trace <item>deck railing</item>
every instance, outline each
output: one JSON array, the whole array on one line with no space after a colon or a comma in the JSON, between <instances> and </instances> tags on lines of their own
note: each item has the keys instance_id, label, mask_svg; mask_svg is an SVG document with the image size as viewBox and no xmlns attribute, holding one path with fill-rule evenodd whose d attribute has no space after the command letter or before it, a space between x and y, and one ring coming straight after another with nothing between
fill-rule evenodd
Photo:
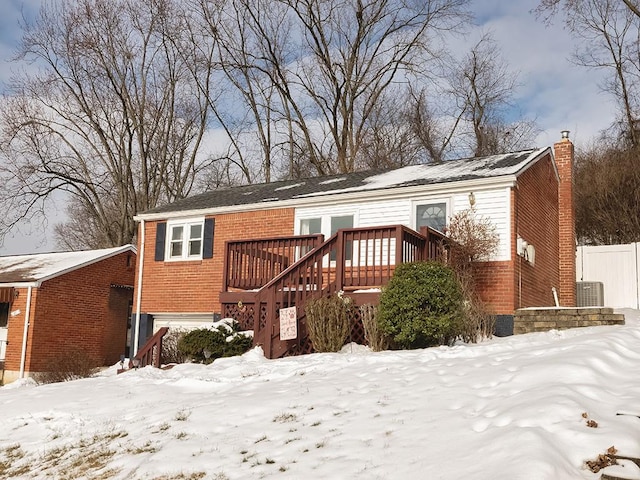
<instances>
[{"instance_id":1,"label":"deck railing","mask_svg":"<svg viewBox=\"0 0 640 480\"><path fill-rule=\"evenodd\" d=\"M142 368L148 365L152 365L158 369L161 365L162 343L164 335L169 331L168 327L162 327L142 346L134 357L130 360L129 367Z\"/></svg>"},{"instance_id":2,"label":"deck railing","mask_svg":"<svg viewBox=\"0 0 640 480\"><path fill-rule=\"evenodd\" d=\"M260 288L279 274L307 252L321 244L324 239L323 235L300 235L302 236L281 237L252 240L229 241L226 245L226 252L223 276L223 284L226 290L231 288L247 290Z\"/></svg>"},{"instance_id":3,"label":"deck railing","mask_svg":"<svg viewBox=\"0 0 640 480\"><path fill-rule=\"evenodd\" d=\"M402 225L346 229L340 230L325 242L303 256L298 261L284 269L256 292L222 293L221 302L226 305L225 315L238 316L246 326L253 325L254 343L262 345L267 358L275 358L306 349L303 343L307 341L304 305L309 299L327 296L342 290L352 292L358 289L369 289L385 285L390 279L397 264L416 261L441 258L446 237L432 229L424 229L422 235ZM279 340L278 309L292 306L297 306L298 330L298 340L284 341ZM253 284L241 276L234 281L225 283L225 292L229 287ZM265 251L257 239L250 252Z\"/></svg>"}]
</instances>

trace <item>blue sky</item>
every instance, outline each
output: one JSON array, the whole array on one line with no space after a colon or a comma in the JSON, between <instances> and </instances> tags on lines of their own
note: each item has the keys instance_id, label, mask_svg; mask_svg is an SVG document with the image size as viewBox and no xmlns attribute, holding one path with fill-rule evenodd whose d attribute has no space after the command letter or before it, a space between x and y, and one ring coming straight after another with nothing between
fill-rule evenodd
<instances>
[{"instance_id":1,"label":"blue sky","mask_svg":"<svg viewBox=\"0 0 640 480\"><path fill-rule=\"evenodd\" d=\"M463 49L474 42L484 33L491 32L511 69L519 72L521 86L517 93L516 106L528 117L536 119L542 131L536 140L537 146L551 145L560 138L560 130L571 130L571 139L578 145L587 143L601 130L607 127L613 120L614 107L609 97L600 91L598 84L599 73L571 64L569 57L575 46L575 42L563 28L561 17L550 28L537 20L531 12L539 2L532 0L474 0L471 6L479 26L466 35L455 41L453 47ZM43 0L0 0L3 6L0 18L0 91L3 91L12 70L21 67L9 61L21 35L19 24L22 10L32 16ZM16 232L15 236L6 238L4 246L0 247L0 255L50 251L56 248L47 229L34 232ZM54 224L59 212L52 208L50 224Z\"/></svg>"}]
</instances>

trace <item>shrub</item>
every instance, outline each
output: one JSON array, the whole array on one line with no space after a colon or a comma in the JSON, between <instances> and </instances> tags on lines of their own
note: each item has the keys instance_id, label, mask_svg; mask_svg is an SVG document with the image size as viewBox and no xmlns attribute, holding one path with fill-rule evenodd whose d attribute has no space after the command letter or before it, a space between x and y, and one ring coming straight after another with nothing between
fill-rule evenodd
<instances>
[{"instance_id":1,"label":"shrub","mask_svg":"<svg viewBox=\"0 0 640 480\"><path fill-rule=\"evenodd\" d=\"M463 316L463 295L461 287L453 270L440 262L418 262L398 265L392 278L381 294L378 323L381 329L399 348L422 348L442 344L449 344L459 335Z\"/></svg>"},{"instance_id":2,"label":"shrub","mask_svg":"<svg viewBox=\"0 0 640 480\"><path fill-rule=\"evenodd\" d=\"M240 333L238 323L234 321L223 321L217 326L192 330L182 336L178 342L178 349L181 353L195 362L202 363L210 363L217 358L234 356L243 354L251 348L252 344L252 338ZM205 349L211 353L208 359L204 354Z\"/></svg>"},{"instance_id":3,"label":"shrub","mask_svg":"<svg viewBox=\"0 0 640 480\"><path fill-rule=\"evenodd\" d=\"M365 304L360 307L360 315L363 326L364 327L365 339L370 348L374 351L381 351L389 348L389 337L380 329L378 322L378 307L371 304Z\"/></svg>"},{"instance_id":4,"label":"shrub","mask_svg":"<svg viewBox=\"0 0 640 480\"><path fill-rule=\"evenodd\" d=\"M52 360L48 362L48 370L34 373L31 377L39 384L45 384L69 381L83 378L87 378L95 374L99 370L97 366L98 362L86 351L79 348L72 348L62 355L56 357Z\"/></svg>"},{"instance_id":5,"label":"shrub","mask_svg":"<svg viewBox=\"0 0 640 480\"><path fill-rule=\"evenodd\" d=\"M340 350L344 344L350 332L350 326L349 315L351 307L351 299L337 295L310 300L305 304L306 320L307 328L314 350L318 352L336 352Z\"/></svg>"}]
</instances>

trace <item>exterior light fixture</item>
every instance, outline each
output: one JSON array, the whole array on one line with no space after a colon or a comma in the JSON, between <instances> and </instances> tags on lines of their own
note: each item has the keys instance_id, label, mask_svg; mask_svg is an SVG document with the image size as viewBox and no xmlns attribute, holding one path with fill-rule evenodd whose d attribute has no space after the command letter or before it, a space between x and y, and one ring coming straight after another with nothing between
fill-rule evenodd
<instances>
[{"instance_id":1,"label":"exterior light fixture","mask_svg":"<svg viewBox=\"0 0 640 480\"><path fill-rule=\"evenodd\" d=\"M473 192L470 192L468 196L469 203L472 209L475 206L476 200L475 196Z\"/></svg>"},{"instance_id":2,"label":"exterior light fixture","mask_svg":"<svg viewBox=\"0 0 640 480\"><path fill-rule=\"evenodd\" d=\"M134 357L132 361L132 362L134 369L138 369L140 365L140 359L135 357Z\"/></svg>"}]
</instances>

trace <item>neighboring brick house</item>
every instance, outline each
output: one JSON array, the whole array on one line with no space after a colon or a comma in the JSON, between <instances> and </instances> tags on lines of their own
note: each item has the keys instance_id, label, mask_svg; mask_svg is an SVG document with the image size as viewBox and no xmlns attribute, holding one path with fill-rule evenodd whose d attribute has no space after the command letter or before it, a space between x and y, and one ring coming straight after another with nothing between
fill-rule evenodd
<instances>
[{"instance_id":1,"label":"neighboring brick house","mask_svg":"<svg viewBox=\"0 0 640 480\"><path fill-rule=\"evenodd\" d=\"M52 363L65 355L81 351L94 366L114 365L125 354L128 324L132 304L136 252L132 245L114 248L86 251L10 256L0 257L0 358L3 368L3 382L7 383L39 371L48 371Z\"/></svg>"},{"instance_id":2,"label":"neighboring brick house","mask_svg":"<svg viewBox=\"0 0 640 480\"><path fill-rule=\"evenodd\" d=\"M139 258L134 305L134 320L141 325L139 344L158 326L185 326L209 323L218 316L235 315L242 311L234 308L229 298L249 298L250 282L243 284L230 282L234 267L244 276L259 275L265 259L264 242L253 246L254 264L239 262L235 267L230 245L239 240L322 233L326 239L340 229L363 229L388 225L401 225L417 231L423 225L442 231L452 215L472 206L478 214L491 220L499 236L499 249L492 259L479 263L479 284L482 297L492 311L508 326L515 310L522 307L554 305L554 290L559 294L560 305L575 306L575 246L572 194L573 145L564 131L562 140L551 147L492 156L405 167L382 172L363 172L214 190L139 214ZM348 246L346 261L353 268L361 241L352 236ZM367 240L379 252L395 249L398 240ZM232 297L239 285L246 295ZM295 258L309 249L297 246ZM260 289L270 278L266 277L254 286ZM282 258L285 269L290 263L283 255L276 255ZM330 262L337 260L334 251ZM377 262L397 262L392 259Z\"/></svg>"}]
</instances>

